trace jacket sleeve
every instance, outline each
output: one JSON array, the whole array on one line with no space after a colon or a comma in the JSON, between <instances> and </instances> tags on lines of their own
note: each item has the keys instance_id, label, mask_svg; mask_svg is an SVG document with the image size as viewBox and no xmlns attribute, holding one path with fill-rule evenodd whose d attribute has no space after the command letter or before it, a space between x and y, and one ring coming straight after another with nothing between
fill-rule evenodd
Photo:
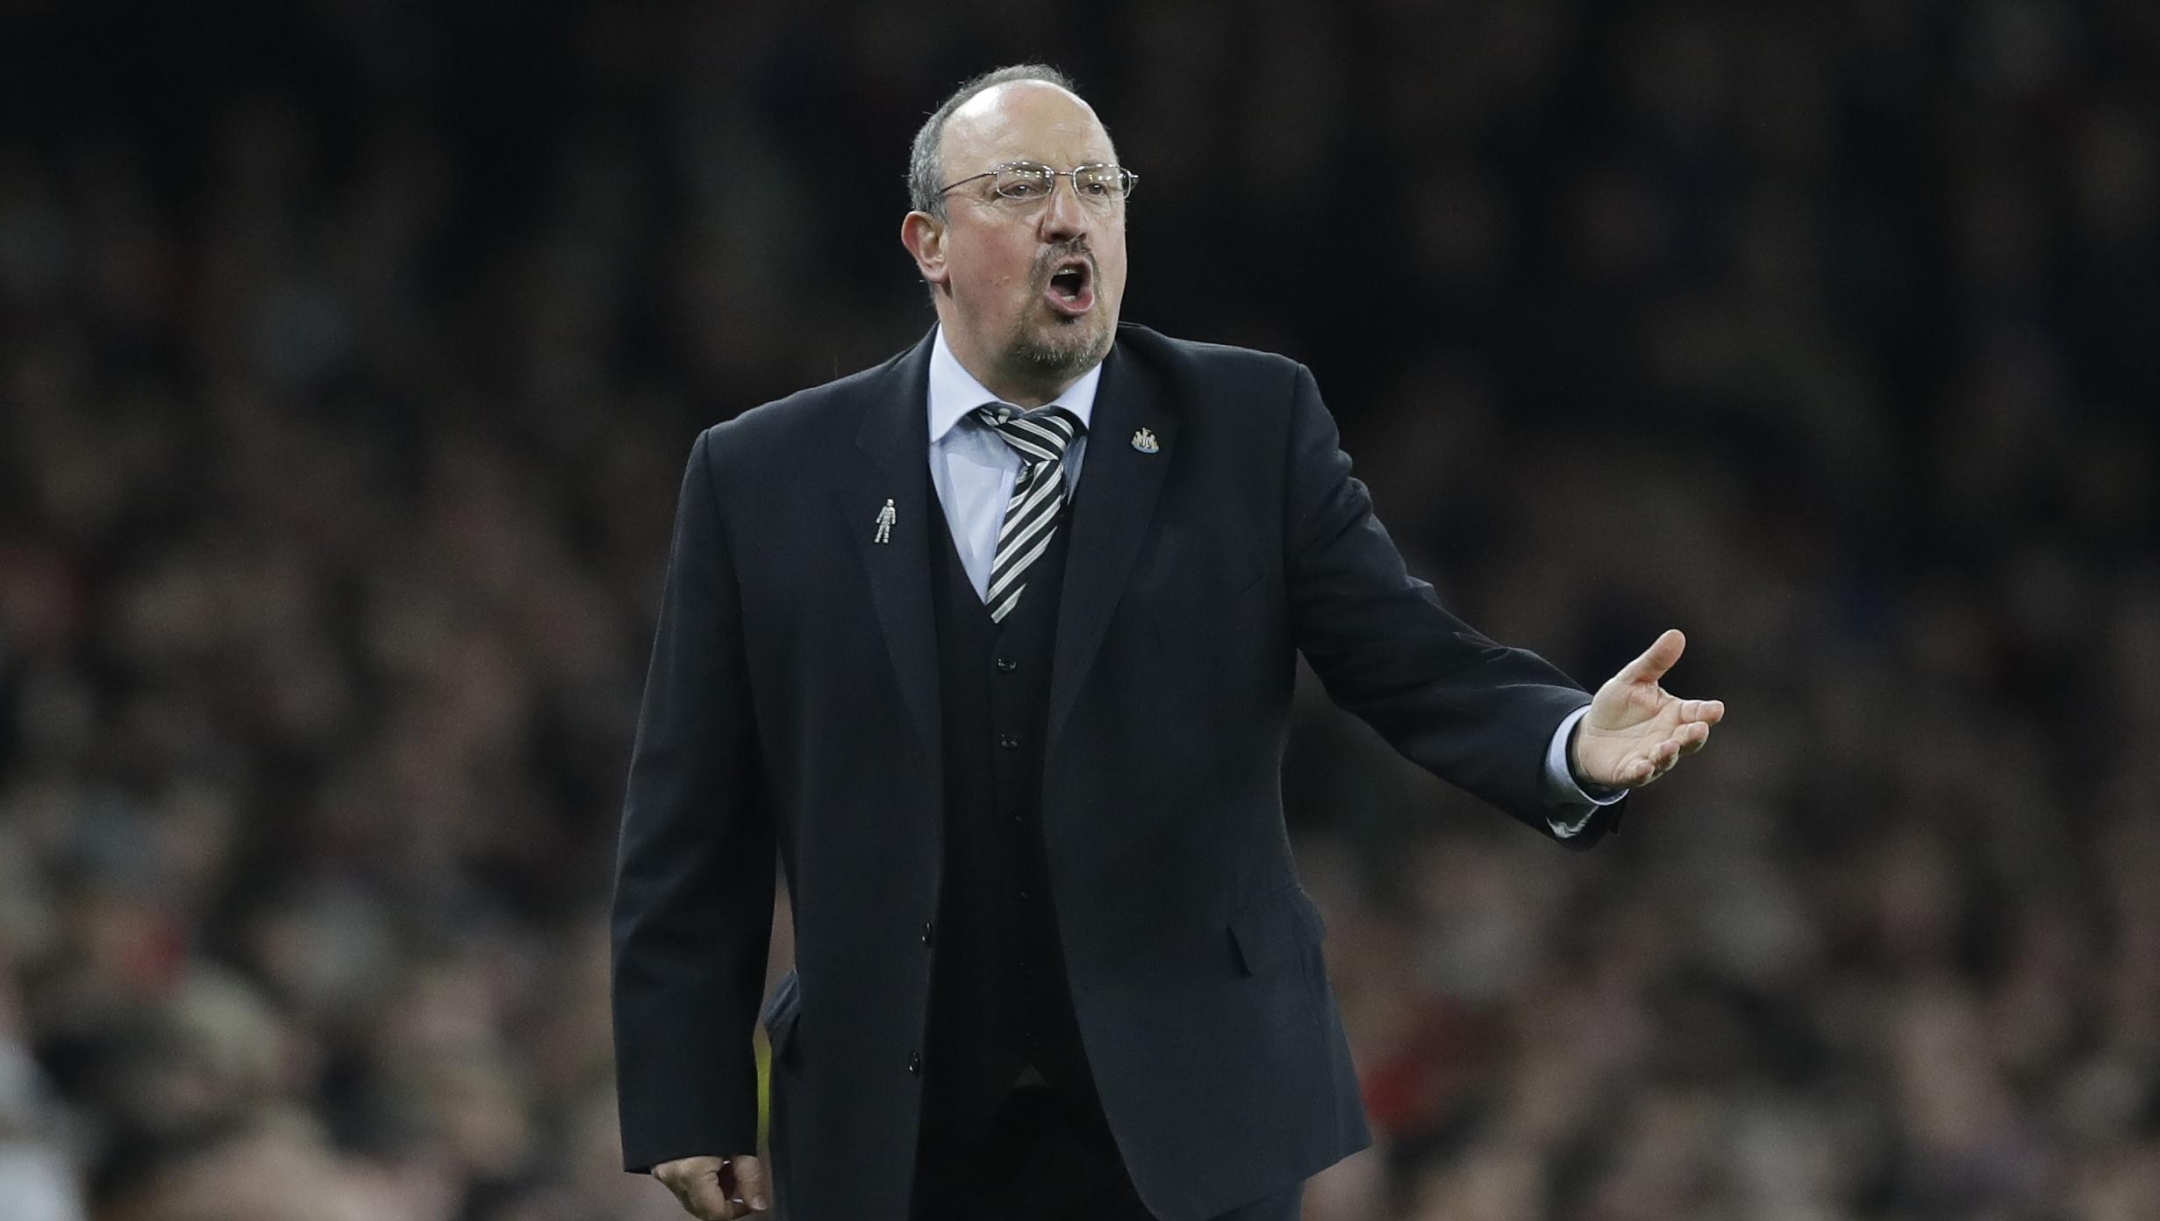
<instances>
[{"instance_id":1,"label":"jacket sleeve","mask_svg":"<svg viewBox=\"0 0 2160 1221\"><path fill-rule=\"evenodd\" d=\"M1444 609L1430 584L1413 576L1375 513L1366 486L1355 476L1310 371L1298 365L1294 379L1285 483L1285 568L1295 641L1335 703L1366 721L1403 756L1552 838L1544 785L1545 756L1562 721L1591 697L1567 676L1532 652L1495 643ZM1577 834L1560 841L1571 848L1585 848L1616 825L1623 802L1600 809Z\"/></svg>"},{"instance_id":2,"label":"jacket sleeve","mask_svg":"<svg viewBox=\"0 0 2160 1221\"><path fill-rule=\"evenodd\" d=\"M752 1035L765 974L775 888L775 846L747 680L739 590L715 487L715 429L702 434L691 453L681 491L659 621L632 755L616 860L612 917L612 1002L624 1168L638 1172L680 1156L753 1154L757 1135L757 1076Z\"/></svg>"}]
</instances>

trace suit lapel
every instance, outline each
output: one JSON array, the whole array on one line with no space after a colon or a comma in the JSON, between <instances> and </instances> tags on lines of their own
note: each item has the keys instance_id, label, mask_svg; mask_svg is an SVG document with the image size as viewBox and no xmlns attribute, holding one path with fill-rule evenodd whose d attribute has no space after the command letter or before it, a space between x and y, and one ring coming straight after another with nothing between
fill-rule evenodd
<instances>
[{"instance_id":1,"label":"suit lapel","mask_svg":"<svg viewBox=\"0 0 2160 1221\"><path fill-rule=\"evenodd\" d=\"M942 759L940 690L928 554L935 517L929 507L927 385L931 338L927 336L879 381L855 440L868 463L863 475L846 481L836 494L847 531L856 541L899 686L931 759ZM887 542L876 542L878 516L889 499L895 511Z\"/></svg>"},{"instance_id":2,"label":"suit lapel","mask_svg":"<svg viewBox=\"0 0 2160 1221\"><path fill-rule=\"evenodd\" d=\"M927 381L932 338L927 336L882 378L855 437L866 469L836 491L837 509L857 546L897 680L931 759L942 757L941 697L928 554L935 518L929 507ZM1094 658L1148 530L1174 451L1178 423L1152 380L1114 348L1104 365L1079 483L1081 502L1073 517L1053 657L1046 745L1054 744ZM895 523L886 543L875 542L877 517L888 498L894 503ZM1154 452L1146 452L1133 442L1143 428L1153 438Z\"/></svg>"},{"instance_id":3,"label":"suit lapel","mask_svg":"<svg viewBox=\"0 0 2160 1221\"><path fill-rule=\"evenodd\" d=\"M1113 347L1099 385L1079 481L1053 657L1046 747L1054 745L1098 650L1112 612L1122 594L1152 517L1162 484L1172 461L1177 424L1156 384ZM1152 436L1155 452L1145 452L1135 441L1143 428Z\"/></svg>"}]
</instances>

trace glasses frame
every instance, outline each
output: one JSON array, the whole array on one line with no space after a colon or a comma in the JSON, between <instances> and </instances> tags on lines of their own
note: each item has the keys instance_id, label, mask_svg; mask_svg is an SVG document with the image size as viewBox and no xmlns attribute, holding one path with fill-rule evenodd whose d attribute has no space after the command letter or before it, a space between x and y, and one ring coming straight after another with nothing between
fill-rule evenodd
<instances>
[{"instance_id":1,"label":"glasses frame","mask_svg":"<svg viewBox=\"0 0 2160 1221\"><path fill-rule=\"evenodd\" d=\"M1057 178L1069 179L1075 199L1086 204L1089 198L1079 193L1077 175L1091 170L1112 169L1118 172L1124 188L1108 200L1120 203L1130 198L1137 185L1138 173L1111 162L1087 163L1066 171L1059 171L1043 163L1027 161L1010 161L998 165L986 171L957 180L939 189L937 194L940 199L956 188L984 178L994 178L1007 170L1024 169L1043 171L1051 180L1049 190L1040 200L1046 200L1054 196ZM993 188L993 193L997 198L1020 202L1040 202L1006 194Z\"/></svg>"}]
</instances>

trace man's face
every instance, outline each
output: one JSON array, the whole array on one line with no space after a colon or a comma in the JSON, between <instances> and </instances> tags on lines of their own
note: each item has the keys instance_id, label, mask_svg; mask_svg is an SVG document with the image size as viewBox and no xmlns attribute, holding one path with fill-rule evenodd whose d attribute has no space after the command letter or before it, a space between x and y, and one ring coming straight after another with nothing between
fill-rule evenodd
<instances>
[{"instance_id":1,"label":"man's face","mask_svg":"<svg viewBox=\"0 0 2160 1221\"><path fill-rule=\"evenodd\" d=\"M1016 200L998 195L989 176L962 184L945 195L947 218L934 231L921 228L922 213L910 214L908 245L938 293L939 312L949 341L965 363L1010 384L1033 387L1067 384L1105 357L1112 343L1126 280L1125 205L1116 195L1083 202L1069 177L1059 177L1046 199ZM1016 82L985 90L952 115L942 138L943 185L1015 162L1039 163L1059 171L1117 160L1107 134L1087 104L1062 89L1040 82Z\"/></svg>"}]
</instances>

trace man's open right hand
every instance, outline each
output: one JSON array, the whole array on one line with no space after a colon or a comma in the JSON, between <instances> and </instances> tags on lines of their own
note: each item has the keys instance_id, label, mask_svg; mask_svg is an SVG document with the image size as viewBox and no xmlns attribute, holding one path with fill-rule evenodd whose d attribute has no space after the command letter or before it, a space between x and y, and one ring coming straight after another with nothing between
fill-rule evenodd
<instances>
[{"instance_id":1,"label":"man's open right hand","mask_svg":"<svg viewBox=\"0 0 2160 1221\"><path fill-rule=\"evenodd\" d=\"M656 1165L650 1173L672 1191L687 1211L702 1221L730 1221L770 1210L770 1190L767 1171L758 1158L746 1155L731 1157L701 1156L678 1159Z\"/></svg>"}]
</instances>

